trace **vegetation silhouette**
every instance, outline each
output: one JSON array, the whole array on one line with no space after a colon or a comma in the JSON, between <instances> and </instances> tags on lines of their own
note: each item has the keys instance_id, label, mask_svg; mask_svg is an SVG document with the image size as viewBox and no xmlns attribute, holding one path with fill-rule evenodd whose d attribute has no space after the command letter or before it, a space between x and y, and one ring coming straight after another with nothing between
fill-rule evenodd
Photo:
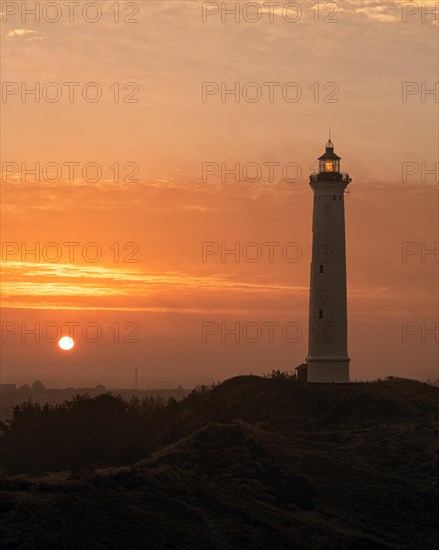
<instances>
[{"instance_id":1,"label":"vegetation silhouette","mask_svg":"<svg viewBox=\"0 0 439 550\"><path fill-rule=\"evenodd\" d=\"M0 547L11 548L113 548L194 548L267 549L300 548L311 549L438 548L438 461L439 389L416 381L392 378L369 383L343 384L302 384L290 373L275 371L264 377L250 375L236 377L208 387L197 388L181 401L149 398L129 401L107 393L92 398L82 394L60 405L42 405L28 401L15 408L11 420L0 427Z\"/></svg>"}]
</instances>

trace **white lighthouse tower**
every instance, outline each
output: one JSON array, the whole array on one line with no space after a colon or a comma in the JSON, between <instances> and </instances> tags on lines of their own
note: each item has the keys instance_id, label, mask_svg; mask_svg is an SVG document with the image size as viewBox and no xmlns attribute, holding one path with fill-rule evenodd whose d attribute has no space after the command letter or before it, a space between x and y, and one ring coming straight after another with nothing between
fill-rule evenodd
<instances>
[{"instance_id":1,"label":"white lighthouse tower","mask_svg":"<svg viewBox=\"0 0 439 550\"><path fill-rule=\"evenodd\" d=\"M333 144L329 136L325 152L319 159L319 172L310 176L310 185L314 193L312 258L310 279L308 355L306 359L308 382L335 383L349 383L349 359L347 349L347 301L344 194L351 179L347 173L340 172L340 157L335 154Z\"/></svg>"}]
</instances>

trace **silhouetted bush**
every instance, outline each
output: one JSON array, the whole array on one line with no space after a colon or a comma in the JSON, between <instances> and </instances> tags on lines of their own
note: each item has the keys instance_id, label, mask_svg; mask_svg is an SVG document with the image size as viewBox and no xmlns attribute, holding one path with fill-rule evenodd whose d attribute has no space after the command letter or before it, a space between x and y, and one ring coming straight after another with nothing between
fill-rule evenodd
<instances>
[{"instance_id":1,"label":"silhouetted bush","mask_svg":"<svg viewBox=\"0 0 439 550\"><path fill-rule=\"evenodd\" d=\"M0 466L9 470L30 472L84 467L91 464L118 464L141 455L152 429L160 425L160 411L165 409L166 403L161 399L148 398L142 401L133 399L129 402L108 393L92 398L87 395L77 395L70 401L55 405L34 403L29 400L21 405L14 407L11 420L3 425L3 435L0 439Z\"/></svg>"}]
</instances>

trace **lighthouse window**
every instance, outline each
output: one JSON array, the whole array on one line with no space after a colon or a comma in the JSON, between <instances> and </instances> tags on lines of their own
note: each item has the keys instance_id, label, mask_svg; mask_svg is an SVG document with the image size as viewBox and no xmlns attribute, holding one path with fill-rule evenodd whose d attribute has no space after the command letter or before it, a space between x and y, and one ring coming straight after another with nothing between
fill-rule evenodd
<instances>
[{"instance_id":1,"label":"lighthouse window","mask_svg":"<svg viewBox=\"0 0 439 550\"><path fill-rule=\"evenodd\" d=\"M320 265L320 273L323 273L323 265Z\"/></svg>"},{"instance_id":2,"label":"lighthouse window","mask_svg":"<svg viewBox=\"0 0 439 550\"><path fill-rule=\"evenodd\" d=\"M319 319L323 319L323 310L319 310Z\"/></svg>"}]
</instances>

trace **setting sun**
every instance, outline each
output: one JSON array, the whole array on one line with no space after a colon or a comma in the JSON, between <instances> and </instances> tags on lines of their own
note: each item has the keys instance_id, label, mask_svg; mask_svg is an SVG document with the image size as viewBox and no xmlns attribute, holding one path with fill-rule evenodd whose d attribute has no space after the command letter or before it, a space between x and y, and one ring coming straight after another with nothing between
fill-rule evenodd
<instances>
[{"instance_id":1,"label":"setting sun","mask_svg":"<svg viewBox=\"0 0 439 550\"><path fill-rule=\"evenodd\" d=\"M65 351L71 350L74 346L74 341L71 337L65 336L59 340L58 344L61 349Z\"/></svg>"}]
</instances>

